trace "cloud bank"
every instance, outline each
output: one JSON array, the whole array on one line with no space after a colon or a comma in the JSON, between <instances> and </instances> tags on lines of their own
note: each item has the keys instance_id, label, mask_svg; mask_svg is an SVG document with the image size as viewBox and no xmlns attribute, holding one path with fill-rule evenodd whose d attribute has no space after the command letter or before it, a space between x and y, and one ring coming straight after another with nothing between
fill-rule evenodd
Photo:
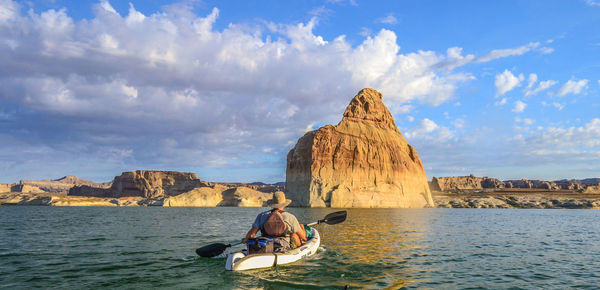
<instances>
[{"instance_id":1,"label":"cloud bank","mask_svg":"<svg viewBox=\"0 0 600 290\"><path fill-rule=\"evenodd\" d=\"M106 172L102 176L83 175L98 181L104 181L123 170L144 169L165 169L197 171L202 179L220 181L280 181L284 179L285 155L303 133L324 124L338 122L345 107L353 96L363 87L372 87L382 92L391 111L397 114L410 114L420 105L435 106L456 101L460 86L475 79L474 75L461 69L466 66L530 52L549 53L553 50L534 42L515 48L493 50L482 56L463 53L462 47L450 47L443 53L428 51L405 52L400 49L398 36L391 30L383 29L353 45L342 35L327 39L313 32L319 21L316 17L301 23L232 24L221 30L215 28L221 10L214 8L199 16L186 6L172 6L146 16L131 5L127 13L115 10L107 0L93 6L94 18L75 21L65 9L26 13L16 1L0 0L0 134L0 170L32 178L58 177L69 173L88 172ZM452 145L475 146L472 141L461 138L457 132L466 126L463 119L452 120L454 128L437 123L428 118L418 117L415 127L406 131L406 136L427 152L431 164L452 168L464 156L453 151ZM502 96L520 85L525 77L506 70L496 77L496 95ZM555 85L554 81L536 82L530 77L526 91L534 95ZM558 90L560 94L576 94L584 91L587 84L573 83ZM220 168L224 174L204 176L201 168ZM393 24L399 21L391 14L379 22ZM35 166L40 167L37 177L28 175ZM472 134L481 137L487 131L483 129ZM237 176L237 180L223 180L232 176ZM498 103L507 104L506 97ZM412 123L414 116L406 116Z\"/></svg>"},{"instance_id":2,"label":"cloud bank","mask_svg":"<svg viewBox=\"0 0 600 290\"><path fill-rule=\"evenodd\" d=\"M452 99L459 84L471 80L472 76L441 65L461 57L460 53L443 55L428 51L401 54L396 33L383 29L353 48L341 35L329 41L312 32L318 21L314 18L305 23L290 24L268 23L261 27L232 24L220 32L213 27L220 13L218 7L201 17L184 6L171 7L150 15L143 15L132 4L126 16L119 15L107 0L93 6L94 18L74 21L65 9L23 13L18 2L3 0L0 12L0 98L4 132L1 137L7 141L2 153L2 167L11 168L40 156L15 160L10 155L24 156L32 148L44 148L47 155L64 156L89 154L90 161L106 160L115 168L122 168L124 164L162 169L175 165L186 168L240 166L262 162L263 166L281 169L286 165L282 157L306 126L314 122L336 122L352 96L362 87L374 87L384 93L387 106L404 110L410 102L438 105ZM60 169L61 161L55 160L56 167Z\"/></svg>"}]
</instances>

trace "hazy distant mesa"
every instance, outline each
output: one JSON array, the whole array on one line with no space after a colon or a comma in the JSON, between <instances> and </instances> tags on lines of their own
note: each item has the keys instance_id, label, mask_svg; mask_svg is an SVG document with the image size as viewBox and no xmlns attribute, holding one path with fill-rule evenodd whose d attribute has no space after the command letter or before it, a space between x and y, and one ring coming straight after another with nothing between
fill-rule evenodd
<instances>
[{"instance_id":1,"label":"hazy distant mesa","mask_svg":"<svg viewBox=\"0 0 600 290\"><path fill-rule=\"evenodd\" d=\"M224 206L244 206L257 207L264 206L266 201L271 198L273 192L284 189L282 185L222 183L212 183L199 180L195 173L187 173L171 171L156 171L138 170L117 175L112 182L96 183L78 178L74 176L69 176L55 180L30 181L23 180L14 184L0 184L0 204L8 205L41 205L64 206L199 206L205 207Z\"/></svg>"},{"instance_id":2,"label":"hazy distant mesa","mask_svg":"<svg viewBox=\"0 0 600 290\"><path fill-rule=\"evenodd\" d=\"M433 178L429 185L437 207L454 208L587 208L600 209L600 178L592 178L580 180L561 180L553 181L531 180L526 179L501 181L495 178L470 176Z\"/></svg>"}]
</instances>

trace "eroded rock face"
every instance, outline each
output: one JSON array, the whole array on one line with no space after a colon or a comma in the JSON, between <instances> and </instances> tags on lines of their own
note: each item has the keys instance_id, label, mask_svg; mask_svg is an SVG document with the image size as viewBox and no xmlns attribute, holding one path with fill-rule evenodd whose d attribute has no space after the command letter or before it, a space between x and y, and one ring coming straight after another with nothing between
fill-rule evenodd
<instances>
[{"instance_id":1,"label":"eroded rock face","mask_svg":"<svg viewBox=\"0 0 600 290\"><path fill-rule=\"evenodd\" d=\"M113 197L114 193L112 192L111 192L110 188L102 188L85 185L76 185L69 189L68 194L70 196L77 196L100 197Z\"/></svg>"},{"instance_id":2,"label":"eroded rock face","mask_svg":"<svg viewBox=\"0 0 600 290\"><path fill-rule=\"evenodd\" d=\"M206 183L198 179L195 173L188 173L172 171L154 171L138 170L130 172L123 172L120 176L116 176L110 189L111 194L115 197L132 196L139 196L147 198L162 198L177 195L191 190L198 187L208 186Z\"/></svg>"},{"instance_id":3,"label":"eroded rock face","mask_svg":"<svg viewBox=\"0 0 600 290\"><path fill-rule=\"evenodd\" d=\"M583 193L600 194L600 183L596 184L598 185L590 185L582 191Z\"/></svg>"},{"instance_id":4,"label":"eroded rock face","mask_svg":"<svg viewBox=\"0 0 600 290\"><path fill-rule=\"evenodd\" d=\"M434 191L455 192L474 191L484 189L529 189L555 191L562 190L586 192L587 188L595 186L592 184L588 182L596 179L587 179L588 183L583 183L582 180L560 180L554 181L532 180L526 179L501 181L495 178L481 177L477 177L471 174L470 176L440 177L433 177L429 188ZM592 187L588 192L594 192Z\"/></svg>"},{"instance_id":5,"label":"eroded rock face","mask_svg":"<svg viewBox=\"0 0 600 290\"><path fill-rule=\"evenodd\" d=\"M442 208L542 208L546 209L553 208L576 209L600 209L600 198L590 197L562 196L564 197L540 194L518 195L496 195L478 194L480 195L460 196L452 196L436 197L436 206Z\"/></svg>"},{"instance_id":6,"label":"eroded rock face","mask_svg":"<svg viewBox=\"0 0 600 290\"><path fill-rule=\"evenodd\" d=\"M208 207L225 206L250 207L260 207L267 206L267 202L272 198L273 194L257 191L251 188L243 187L228 188L217 184L212 186L197 188L185 193L175 196L170 197L165 199L163 206L169 207L186 206Z\"/></svg>"},{"instance_id":7,"label":"eroded rock face","mask_svg":"<svg viewBox=\"0 0 600 290\"><path fill-rule=\"evenodd\" d=\"M287 155L286 186L287 196L293 201L292 206L377 208L416 208L434 206L428 185L423 165L415 149L407 143L395 124L392 115L382 101L382 95L374 89L362 89L352 100L344 113L343 118L337 126L328 125L304 135Z\"/></svg>"},{"instance_id":8,"label":"eroded rock face","mask_svg":"<svg viewBox=\"0 0 600 290\"><path fill-rule=\"evenodd\" d=\"M211 186L209 187L204 187L196 188L190 191L181 194L176 196L167 197L164 201L163 206L170 207L185 207L189 206L204 207L215 207L219 205L223 200L223 196L222 192L228 188L217 186Z\"/></svg>"},{"instance_id":9,"label":"eroded rock face","mask_svg":"<svg viewBox=\"0 0 600 290\"><path fill-rule=\"evenodd\" d=\"M450 191L473 190L479 190L485 188L504 188L505 186L503 182L498 179L494 178L482 177L477 177L473 175L468 176L448 177L433 177L431 184L431 190L438 191Z\"/></svg>"},{"instance_id":10,"label":"eroded rock face","mask_svg":"<svg viewBox=\"0 0 600 290\"><path fill-rule=\"evenodd\" d=\"M0 184L0 193L9 193L13 190L10 189L12 189L12 185L10 184Z\"/></svg>"}]
</instances>

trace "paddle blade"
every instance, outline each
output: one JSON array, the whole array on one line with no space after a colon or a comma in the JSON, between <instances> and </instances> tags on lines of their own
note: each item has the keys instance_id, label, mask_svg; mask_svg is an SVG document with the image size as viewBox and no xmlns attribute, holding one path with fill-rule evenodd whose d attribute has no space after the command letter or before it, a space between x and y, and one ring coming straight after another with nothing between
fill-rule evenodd
<instances>
[{"instance_id":1,"label":"paddle blade","mask_svg":"<svg viewBox=\"0 0 600 290\"><path fill-rule=\"evenodd\" d=\"M223 253L230 245L228 245L220 243L215 243L217 244L213 244L209 245L196 249L196 253L201 257L214 257L219 255Z\"/></svg>"},{"instance_id":2,"label":"paddle blade","mask_svg":"<svg viewBox=\"0 0 600 290\"><path fill-rule=\"evenodd\" d=\"M332 213L331 213L326 216L321 222L328 223L326 224L332 225L340 223L346 220L347 214L347 212L345 211L340 211Z\"/></svg>"}]
</instances>

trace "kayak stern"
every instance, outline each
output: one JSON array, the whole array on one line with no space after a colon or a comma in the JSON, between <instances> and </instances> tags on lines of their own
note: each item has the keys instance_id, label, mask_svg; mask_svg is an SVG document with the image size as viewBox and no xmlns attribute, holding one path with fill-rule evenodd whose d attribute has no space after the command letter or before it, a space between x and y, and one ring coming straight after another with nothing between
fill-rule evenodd
<instances>
[{"instance_id":1,"label":"kayak stern","mask_svg":"<svg viewBox=\"0 0 600 290\"><path fill-rule=\"evenodd\" d=\"M320 244L320 237L318 231L313 228L313 236L302 246L285 253L268 253L247 255L245 250L229 254L225 266L226 270L233 271L238 271L273 267L277 265L289 264L309 256L315 254Z\"/></svg>"}]
</instances>

